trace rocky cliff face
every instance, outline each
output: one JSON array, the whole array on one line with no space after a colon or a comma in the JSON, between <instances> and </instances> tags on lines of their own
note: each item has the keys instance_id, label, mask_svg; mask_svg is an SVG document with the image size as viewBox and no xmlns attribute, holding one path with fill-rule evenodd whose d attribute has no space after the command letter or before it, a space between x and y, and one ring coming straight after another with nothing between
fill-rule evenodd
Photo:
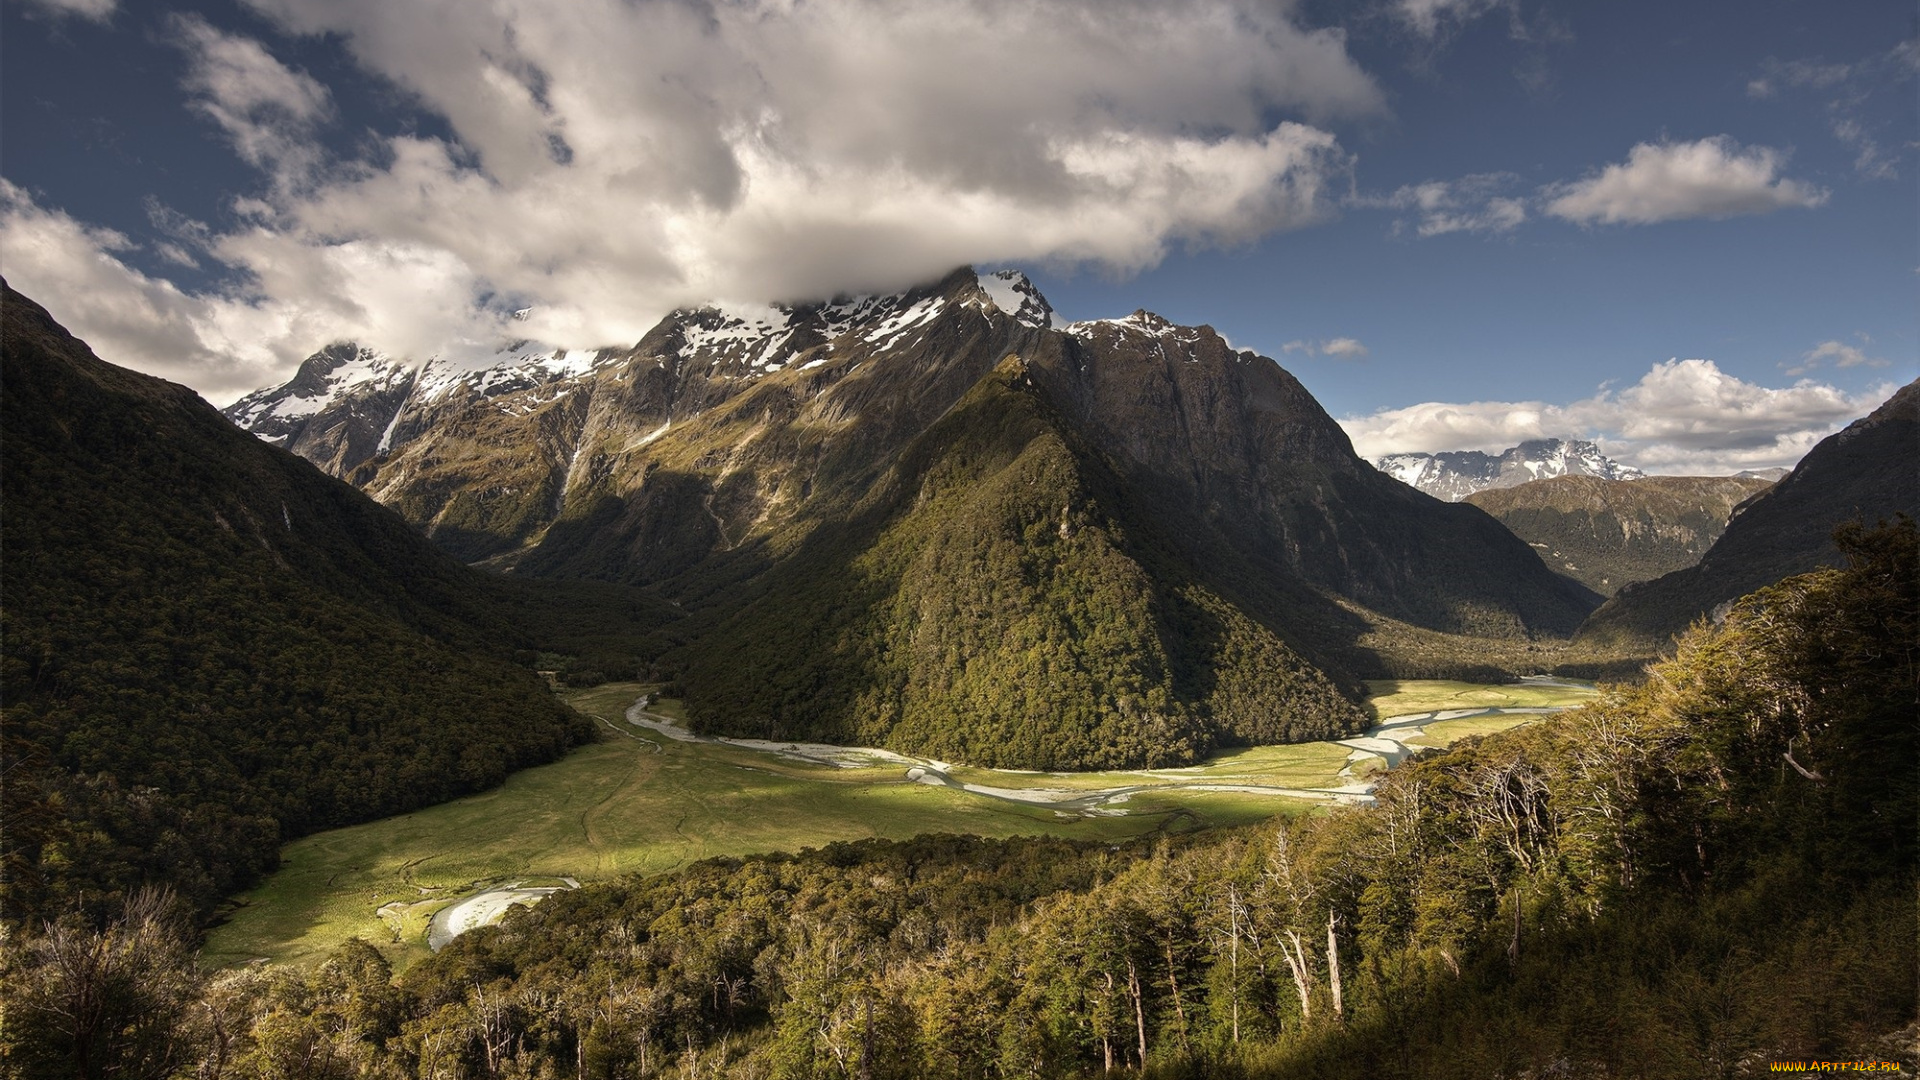
<instances>
[{"instance_id":1,"label":"rocky cliff face","mask_svg":"<svg viewBox=\"0 0 1920 1080\"><path fill-rule=\"evenodd\" d=\"M1608 597L1627 585L1656 577L1695 564L1723 532L1739 504L1772 486L1768 479L1728 477L1649 477L1629 482L1589 476L1565 476L1472 493L1464 500L1490 513L1538 551L1549 566Z\"/></svg>"},{"instance_id":2,"label":"rocky cliff face","mask_svg":"<svg viewBox=\"0 0 1920 1080\"><path fill-rule=\"evenodd\" d=\"M1578 636L1582 642L1605 648L1661 648L1696 618L1709 617L1725 603L1787 576L1839 564L1841 557L1831 538L1834 528L1855 520L1869 526L1897 515L1920 516L1920 381L1905 386L1873 413L1819 443L1781 482L1740 506L1725 532L1696 565L1623 590L1593 614Z\"/></svg>"}]
</instances>

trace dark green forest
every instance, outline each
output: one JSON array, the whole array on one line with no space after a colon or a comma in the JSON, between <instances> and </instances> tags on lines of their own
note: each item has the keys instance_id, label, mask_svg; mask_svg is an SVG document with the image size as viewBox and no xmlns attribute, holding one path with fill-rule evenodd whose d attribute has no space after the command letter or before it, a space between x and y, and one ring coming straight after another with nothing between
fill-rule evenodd
<instances>
[{"instance_id":1,"label":"dark green forest","mask_svg":"<svg viewBox=\"0 0 1920 1080\"><path fill-rule=\"evenodd\" d=\"M317 969L198 973L161 897L146 896L103 933L69 922L12 943L1 977L11 1012L1 1058L21 1076L388 1077L1078 1077L1125 1069L1162 1077L1735 1077L1768 1075L1771 1060L1915 1060L1916 712L1920 690L1920 533L1905 521L1836 535L1849 565L1787 580L1743 598L1718 625L1697 624L1641 686L1613 688L1596 704L1419 760L1385 776L1373 806L1280 820L1251 829L1120 847L936 837L704 863L672 874L583 887L467 935L395 980L373 949L352 943ZM89 1022L80 1002L106 1002L131 1024Z\"/></svg>"},{"instance_id":2,"label":"dark green forest","mask_svg":"<svg viewBox=\"0 0 1920 1080\"><path fill-rule=\"evenodd\" d=\"M0 384L0 494L6 517L0 576L5 651L0 652L0 769L4 769L0 919L33 922L73 908L104 918L140 883L165 885L200 916L277 864L279 844L300 834L417 808L496 784L514 769L552 759L590 735L591 725L558 703L531 667L542 649L574 649L583 666L635 665L664 608L613 589L540 591L481 575L441 554L392 513L299 460L239 431L187 389L103 364L29 300L8 290ZM594 645L581 640L583 624L602 628Z\"/></svg>"}]
</instances>

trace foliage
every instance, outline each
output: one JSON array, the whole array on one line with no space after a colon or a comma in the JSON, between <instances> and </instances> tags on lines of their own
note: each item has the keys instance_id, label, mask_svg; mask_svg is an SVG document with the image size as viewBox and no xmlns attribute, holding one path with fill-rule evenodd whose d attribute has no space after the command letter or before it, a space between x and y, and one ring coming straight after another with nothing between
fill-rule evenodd
<instances>
[{"instance_id":1,"label":"foliage","mask_svg":"<svg viewBox=\"0 0 1920 1080\"><path fill-rule=\"evenodd\" d=\"M5 294L4 397L0 403L0 485L7 510L0 584L6 829L0 919L40 921L73 907L98 920L140 882L168 883L201 915L272 867L281 841L312 830L399 812L498 784L512 769L553 758L591 731L495 643L517 640L483 578L434 550L389 512L296 459L241 433L185 389L102 364L27 299Z\"/></svg>"},{"instance_id":2,"label":"foliage","mask_svg":"<svg viewBox=\"0 0 1920 1080\"><path fill-rule=\"evenodd\" d=\"M775 571L761 596L687 648L690 719L698 730L766 738L852 742L1000 768L1080 769L1188 764L1221 746L1308 740L1351 732L1363 719L1337 686L1268 628L1192 578L1151 539L1120 484L1095 453L1078 446L1010 363L982 384L909 448L894 476L845 528L824 534Z\"/></svg>"},{"instance_id":3,"label":"foliage","mask_svg":"<svg viewBox=\"0 0 1920 1080\"><path fill-rule=\"evenodd\" d=\"M1851 567L1781 582L1738 603L1721 627L1698 627L1643 687L1616 690L1588 708L1461 746L1388 775L1373 807L1186 840L1119 847L932 837L704 863L673 874L584 887L468 935L383 989L374 964L352 948L315 975L248 975L262 985L232 1028L256 1043L300 1022L363 1071L425 1076L1078 1077L1129 1066L1159 1076L1651 1077L1762 1076L1773 1059L1882 1059L1912 1064L1915 852L1914 705L1920 686L1920 539L1910 524L1838 536ZM342 966L364 972L359 1014L315 988ZM277 1075L253 1063L225 1075Z\"/></svg>"}]
</instances>

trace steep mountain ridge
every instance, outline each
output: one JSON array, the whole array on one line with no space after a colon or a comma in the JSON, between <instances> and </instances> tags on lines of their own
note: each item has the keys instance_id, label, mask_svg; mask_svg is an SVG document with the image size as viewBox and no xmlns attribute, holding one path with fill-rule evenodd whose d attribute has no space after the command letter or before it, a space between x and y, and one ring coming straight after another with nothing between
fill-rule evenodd
<instances>
[{"instance_id":1,"label":"steep mountain ridge","mask_svg":"<svg viewBox=\"0 0 1920 1080\"><path fill-rule=\"evenodd\" d=\"M690 710L696 726L768 738L813 738L886 745L974 763L1047 768L1154 766L1184 764L1220 746L1300 740L1346 733L1365 722L1333 684L1271 631L1192 578L1130 508L1127 488L1049 407L1025 360L1010 356L902 453L854 509L842 528L812 532L793 555L754 580L754 598L689 648Z\"/></svg>"},{"instance_id":2,"label":"steep mountain ridge","mask_svg":"<svg viewBox=\"0 0 1920 1080\"><path fill-rule=\"evenodd\" d=\"M1561 476L1591 476L1614 480L1634 480L1644 476L1639 470L1606 457L1592 441L1550 439L1525 441L1494 456L1480 451L1393 454L1373 460L1375 467L1414 488L1454 503L1478 491L1511 487L1537 480Z\"/></svg>"},{"instance_id":3,"label":"steep mountain ridge","mask_svg":"<svg viewBox=\"0 0 1920 1080\"><path fill-rule=\"evenodd\" d=\"M1486 510L1541 553L1550 566L1609 597L1625 585L1651 579L1694 564L1718 538L1741 503L1771 487L1771 481L1757 478L1653 476L1626 482L1589 476L1564 476L1475 492L1462 500Z\"/></svg>"},{"instance_id":4,"label":"steep mountain ridge","mask_svg":"<svg viewBox=\"0 0 1920 1080\"><path fill-rule=\"evenodd\" d=\"M1233 350L1208 327L1178 327L1149 313L1060 327L1044 297L1017 271L979 277L963 267L940 282L901 294L813 304L675 312L627 352L603 350L591 368L526 391L489 396L455 383L392 423L392 449L342 473L464 558L489 558L527 573L656 582L779 533L811 504L825 517L866 488L892 456L957 402L1007 354L1022 355L1065 415L1133 479L1154 484L1233 545L1252 540L1264 561L1398 618L1450 631L1490 628L1451 599L1416 599L1438 587L1408 547L1397 517L1409 513L1498 552L1511 549L1472 515L1442 511L1405 497L1353 456L1348 439L1298 382L1267 358ZM1554 584L1559 597L1497 630L1569 630L1571 613L1592 600ZM336 390L338 405L315 412L316 420L359 399ZM1356 515L1344 504L1356 498L1369 509Z\"/></svg>"},{"instance_id":5,"label":"steep mountain ridge","mask_svg":"<svg viewBox=\"0 0 1920 1080\"><path fill-rule=\"evenodd\" d=\"M0 878L3 917L52 916L69 903L92 911L142 880L170 884L202 912L275 864L279 842L302 833L397 812L486 788L516 768L550 759L590 734L582 720L556 703L540 679L504 654L515 634L483 578L426 543L394 514L301 461L239 432L189 389L103 363L32 301L7 288L0 298L0 494L6 509L0 582L4 637L0 682L6 705L4 873Z\"/></svg>"},{"instance_id":6,"label":"steep mountain ridge","mask_svg":"<svg viewBox=\"0 0 1920 1080\"><path fill-rule=\"evenodd\" d=\"M1599 597L1546 569L1530 549L1478 509L1436 502L1369 468L1307 391L1270 359L1233 349L1208 327L1178 327L1147 313L1062 327L1026 278L961 271L902 295L816 304L674 312L630 350L601 350L590 369L532 389L487 396L458 385L393 422L391 448L354 466L350 478L456 553L528 576L596 579L648 586L693 614L671 663L684 673L693 718L711 731L860 740L1004 765L1067 767L1189 760L1213 745L1332 730L1358 721L1331 690L1408 667L1359 640L1381 624L1517 640L1571 632ZM1418 663L1450 671L1485 662L1472 643L1430 649ZM1081 708L1038 708L1029 688L1052 677ZM1107 617L1085 615L1096 596Z\"/></svg>"},{"instance_id":7,"label":"steep mountain ridge","mask_svg":"<svg viewBox=\"0 0 1920 1080\"><path fill-rule=\"evenodd\" d=\"M1817 444L1783 480L1740 506L1724 532L1696 565L1623 590L1594 613L1578 634L1581 643L1602 648L1662 649L1696 618L1715 616L1728 601L1788 576L1842 564L1841 554L1831 538L1835 528L1856 520L1868 526L1900 515L1920 517L1920 383L1908 383L1872 413Z\"/></svg>"}]
</instances>

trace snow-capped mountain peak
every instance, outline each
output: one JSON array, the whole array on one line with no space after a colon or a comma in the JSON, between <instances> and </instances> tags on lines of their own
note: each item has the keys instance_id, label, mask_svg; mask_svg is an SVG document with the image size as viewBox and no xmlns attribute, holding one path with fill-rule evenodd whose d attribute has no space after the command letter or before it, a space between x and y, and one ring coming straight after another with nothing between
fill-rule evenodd
<instances>
[{"instance_id":1,"label":"snow-capped mountain peak","mask_svg":"<svg viewBox=\"0 0 1920 1080\"><path fill-rule=\"evenodd\" d=\"M337 342L321 349L303 361L292 380L280 386L261 389L239 399L223 411L236 423L270 442L282 442L297 424L343 398L368 393L382 393L411 384L414 374L409 365L351 342Z\"/></svg>"},{"instance_id":2,"label":"snow-capped mountain peak","mask_svg":"<svg viewBox=\"0 0 1920 1080\"><path fill-rule=\"evenodd\" d=\"M590 387L603 372L619 383L641 368L668 370L674 380L693 378L736 388L787 370L812 370L854 354L877 355L913 348L938 330L946 313L963 310L1037 331L1058 326L1051 306L1026 276L1012 269L986 275L960 269L937 284L897 294L842 297L819 303L725 302L671 312L635 346L571 351L522 340L492 350L467 344L413 363L351 343L336 343L312 355L289 383L251 393L223 411L237 424L342 476L372 455L391 452L429 425L425 413L471 394L482 414L529 415Z\"/></svg>"},{"instance_id":3,"label":"snow-capped mountain peak","mask_svg":"<svg viewBox=\"0 0 1920 1080\"><path fill-rule=\"evenodd\" d=\"M1458 501L1477 491L1515 486L1532 480L1571 475L1623 480L1642 479L1643 472L1607 457L1594 442L1554 439L1528 440L1495 456L1479 451L1391 454L1372 461L1376 468L1417 489L1449 501Z\"/></svg>"},{"instance_id":4,"label":"snow-capped mountain peak","mask_svg":"<svg viewBox=\"0 0 1920 1080\"><path fill-rule=\"evenodd\" d=\"M1060 320L1038 289L1024 274L1016 270L1002 270L995 273L977 276L982 291L995 307L1025 325L1039 329L1060 328Z\"/></svg>"}]
</instances>

